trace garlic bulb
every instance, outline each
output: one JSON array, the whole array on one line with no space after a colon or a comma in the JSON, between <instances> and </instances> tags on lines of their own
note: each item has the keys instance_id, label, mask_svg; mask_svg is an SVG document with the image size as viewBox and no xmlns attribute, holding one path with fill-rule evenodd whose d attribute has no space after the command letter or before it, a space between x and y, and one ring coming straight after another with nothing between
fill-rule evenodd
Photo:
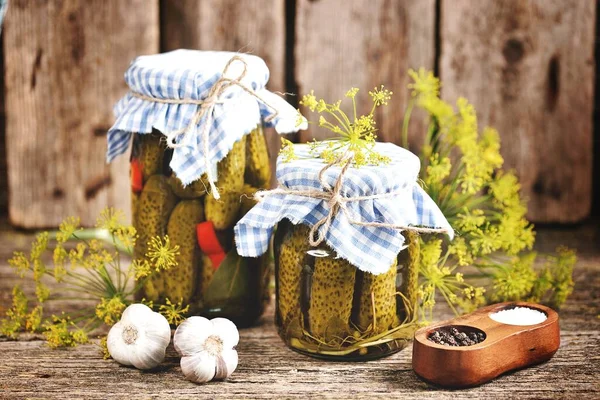
<instances>
[{"instance_id":1,"label":"garlic bulb","mask_svg":"<svg viewBox=\"0 0 600 400\"><path fill-rule=\"evenodd\" d=\"M165 353L171 337L171 329L165 317L158 313L154 312L144 304L133 304L126 308L122 315L121 320L112 327L107 337L107 345L109 353L114 360L123 365L132 365L139 369L151 369L161 363L165 357Z\"/></svg>"},{"instance_id":2,"label":"garlic bulb","mask_svg":"<svg viewBox=\"0 0 600 400\"><path fill-rule=\"evenodd\" d=\"M239 341L239 333L234 323L224 318L215 318L211 320L197 316L186 319L177 329L174 336L174 345L176 350L182 358L180 363L184 376L192 382L203 383L216 379L226 379L234 372L238 363L238 355L235 347Z\"/></svg>"}]
</instances>

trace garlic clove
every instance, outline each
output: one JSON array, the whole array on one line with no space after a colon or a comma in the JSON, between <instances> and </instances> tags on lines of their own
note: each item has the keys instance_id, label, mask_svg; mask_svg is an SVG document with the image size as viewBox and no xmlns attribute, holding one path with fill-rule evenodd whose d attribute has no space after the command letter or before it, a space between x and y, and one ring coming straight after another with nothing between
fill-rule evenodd
<instances>
[{"instance_id":1,"label":"garlic clove","mask_svg":"<svg viewBox=\"0 0 600 400\"><path fill-rule=\"evenodd\" d=\"M213 325L215 333L223 340L223 349L233 349L239 342L239 333L237 328L233 322L227 319L223 318L215 318L210 321Z\"/></svg>"},{"instance_id":2,"label":"garlic clove","mask_svg":"<svg viewBox=\"0 0 600 400\"><path fill-rule=\"evenodd\" d=\"M183 356L180 363L183 374L190 381L198 383L205 383L210 381L215 377L216 371L216 358L208 353L203 351L187 356Z\"/></svg>"},{"instance_id":3,"label":"garlic clove","mask_svg":"<svg viewBox=\"0 0 600 400\"><path fill-rule=\"evenodd\" d=\"M116 361L120 364L129 366L133 364L129 361L129 353L126 347L122 345L123 326L121 322L117 322L110 330L107 336L107 346L110 356Z\"/></svg>"},{"instance_id":4,"label":"garlic clove","mask_svg":"<svg viewBox=\"0 0 600 400\"><path fill-rule=\"evenodd\" d=\"M217 357L216 362L216 370L214 379L225 379L229 377L234 372L237 367L238 363L238 354L236 350L230 349L224 349L220 357Z\"/></svg>"},{"instance_id":5,"label":"garlic clove","mask_svg":"<svg viewBox=\"0 0 600 400\"><path fill-rule=\"evenodd\" d=\"M192 316L181 323L175 332L173 340L175 349L180 356L185 356L192 355L203 349L204 343L208 337L212 335L214 331L214 327L213 323L204 317Z\"/></svg>"}]
</instances>

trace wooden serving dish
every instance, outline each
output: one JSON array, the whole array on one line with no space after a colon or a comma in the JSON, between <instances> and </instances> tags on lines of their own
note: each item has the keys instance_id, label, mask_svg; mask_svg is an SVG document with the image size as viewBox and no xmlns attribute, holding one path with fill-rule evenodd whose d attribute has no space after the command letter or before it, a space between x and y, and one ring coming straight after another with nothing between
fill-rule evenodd
<instances>
[{"instance_id":1,"label":"wooden serving dish","mask_svg":"<svg viewBox=\"0 0 600 400\"><path fill-rule=\"evenodd\" d=\"M413 347L412 365L415 373L425 380L438 385L456 388L474 386L484 383L506 372L546 361L551 358L560 346L560 333L557 313L548 307L526 302L507 302L484 307L472 313L439 323L420 329L416 332ZM455 326L474 331L481 330L487 336L482 342L469 346L448 346L435 343L428 338L437 328ZM491 319L488 314L516 307L525 307L544 312L548 318L539 324L523 326L502 324Z\"/></svg>"}]
</instances>

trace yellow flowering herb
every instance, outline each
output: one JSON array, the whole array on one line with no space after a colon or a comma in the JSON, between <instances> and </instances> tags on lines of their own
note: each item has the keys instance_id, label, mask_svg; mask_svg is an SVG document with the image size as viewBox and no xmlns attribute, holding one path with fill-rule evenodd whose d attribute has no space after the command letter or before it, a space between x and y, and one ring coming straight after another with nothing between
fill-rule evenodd
<instances>
[{"instance_id":1,"label":"yellow flowering herb","mask_svg":"<svg viewBox=\"0 0 600 400\"><path fill-rule=\"evenodd\" d=\"M165 270L177 265L176 256L179 255L179 245L171 245L168 235L165 235L164 238L158 237L159 236L152 237L148 245L148 251L146 255L154 266L156 271Z\"/></svg>"},{"instance_id":2,"label":"yellow flowering herb","mask_svg":"<svg viewBox=\"0 0 600 400\"><path fill-rule=\"evenodd\" d=\"M67 242L80 228L80 218L76 217L67 217L59 226L59 231L56 236L56 239L59 244Z\"/></svg>"},{"instance_id":3,"label":"yellow flowering herb","mask_svg":"<svg viewBox=\"0 0 600 400\"><path fill-rule=\"evenodd\" d=\"M281 144L282 144L279 155L282 157L283 162L289 162L292 160L297 159L297 157L295 153L293 143L285 138L281 137Z\"/></svg>"},{"instance_id":4,"label":"yellow flowering herb","mask_svg":"<svg viewBox=\"0 0 600 400\"><path fill-rule=\"evenodd\" d=\"M115 296L109 299L102 298L100 302L96 307L95 312L96 316L106 324L106 325L111 326L120 320L122 314L126 307L126 305L123 301L119 296Z\"/></svg>"},{"instance_id":5,"label":"yellow flowering herb","mask_svg":"<svg viewBox=\"0 0 600 400\"><path fill-rule=\"evenodd\" d=\"M312 141L311 146L311 155L322 159L328 163L334 162L347 152L351 153L353 157L351 162L357 167L364 165L378 165L390 163L389 157L377 153L374 148L377 137L376 123L374 119L374 113L377 107L387 105L393 93L385 89L383 85L369 92L372 99L373 105L370 112L365 115L357 115L355 98L359 92L359 88L350 88L344 96L352 100L353 113L351 118L341 109L341 100L333 103L328 103L323 99L317 99L312 91L308 94L303 96L300 103L311 111L319 113L318 125L333 132L336 136L322 141ZM283 149L284 162L293 158L288 153L294 154L287 147Z\"/></svg>"},{"instance_id":6,"label":"yellow flowering herb","mask_svg":"<svg viewBox=\"0 0 600 400\"><path fill-rule=\"evenodd\" d=\"M100 340L99 344L100 348L101 354L104 360L107 360L111 358L111 356L108 350L107 343L107 336L103 336Z\"/></svg>"},{"instance_id":7,"label":"yellow flowering herb","mask_svg":"<svg viewBox=\"0 0 600 400\"><path fill-rule=\"evenodd\" d=\"M84 331L78 329L69 317L64 315L60 317L53 315L52 320L45 323L44 326L44 333L48 346L52 348L65 347L73 347L79 344L87 343L88 339Z\"/></svg>"},{"instance_id":8,"label":"yellow flowering herb","mask_svg":"<svg viewBox=\"0 0 600 400\"><path fill-rule=\"evenodd\" d=\"M459 98L454 106L439 98L441 82L429 70L409 70L411 95L402 128L402 144L407 148L411 114L414 107L422 108L430 117L420 156L423 168L422 181L427 192L440 208L458 234L453 242L447 243L425 236L422 254L420 295L422 307L430 310L435 302L434 294L441 293L452 308L465 312L481 305L486 301L523 300L543 301L552 305L561 305L572 290L572 270L576 257L572 251L561 249L556 256L543 256L526 252L532 249L535 239L534 227L526 219L527 209L525 201L521 197L519 180L513 172L501 170L504 161L500 153L500 137L495 129L486 126L480 132L474 106L466 98ZM460 269L468 266L474 267L477 272L469 274L481 278L486 287L473 287ZM536 270L533 263L541 258L548 260L542 270Z\"/></svg>"},{"instance_id":9,"label":"yellow flowering herb","mask_svg":"<svg viewBox=\"0 0 600 400\"><path fill-rule=\"evenodd\" d=\"M12 307L6 312L6 316L0 322L0 334L13 338L15 337L17 332L24 326L27 318L28 305L28 301L23 291L19 286L14 286L12 293Z\"/></svg>"},{"instance_id":10,"label":"yellow flowering herb","mask_svg":"<svg viewBox=\"0 0 600 400\"><path fill-rule=\"evenodd\" d=\"M178 303L172 303L168 297L165 301L165 304L159 306L159 312L168 320L169 324L177 326L178 325L185 320L185 315L189 310L190 305L183 307L181 299Z\"/></svg>"},{"instance_id":11,"label":"yellow flowering herb","mask_svg":"<svg viewBox=\"0 0 600 400\"><path fill-rule=\"evenodd\" d=\"M87 335L102 324L111 325L117 322L125 308L132 303L134 294L149 276L157 271L167 269L176 265L175 258L180 248L172 245L167 237L156 237L152 239L147 250L151 263L133 263L129 266L122 266L120 256L121 252L131 256L137 234L134 228L123 224L124 213L110 208L103 210L96 223L100 229L88 230L80 228L78 217L69 217L61 223L58 231L52 234L45 232L38 234L32 244L30 253L15 252L9 263L22 278L30 279L35 287L35 299L31 299L32 310L28 312L28 300L17 286L13 292L13 307L7 311L5 318L0 321L0 333L13 337L20 331L26 330L34 332L42 329L50 347L68 347L87 342ZM82 294L82 300L96 299L97 305L92 309L83 308L73 313L47 319L43 318L43 304L48 301L66 299L65 292L71 301L73 295ZM175 317L178 312L184 313L186 308L180 305L173 305L170 312ZM47 279L53 279L59 285L52 293L47 285ZM52 264L43 261L52 258ZM139 281L132 285L131 280Z\"/></svg>"}]
</instances>

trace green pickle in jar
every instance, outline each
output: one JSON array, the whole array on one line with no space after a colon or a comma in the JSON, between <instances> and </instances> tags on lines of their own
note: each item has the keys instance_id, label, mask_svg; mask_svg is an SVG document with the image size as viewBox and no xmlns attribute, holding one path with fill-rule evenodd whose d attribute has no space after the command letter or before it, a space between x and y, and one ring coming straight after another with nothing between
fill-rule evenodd
<instances>
[{"instance_id":1,"label":"green pickle in jar","mask_svg":"<svg viewBox=\"0 0 600 400\"><path fill-rule=\"evenodd\" d=\"M409 248L400 253L397 259L386 272L376 275L362 271L340 257L326 243L312 248L308 240L310 228L302 224L295 225L285 218L278 225L274 241L276 292L276 322L279 334L289 347L299 352L321 358L356 360L374 359L388 355L403 349L411 338L416 328L412 311L416 303L418 267L418 236L408 231L404 235Z\"/></svg>"},{"instance_id":2,"label":"green pickle in jar","mask_svg":"<svg viewBox=\"0 0 600 400\"><path fill-rule=\"evenodd\" d=\"M176 265L166 270L155 273L145 281L136 298L163 304L169 299L172 303L181 302L183 306L190 305L189 314L229 318L239 326L249 326L261 316L269 300L270 257L250 258L239 257L234 246L233 229L238 220L255 204L252 197L255 192L269 184L271 174L268 158L268 152L262 126L259 126L236 142L230 152L217 165L217 185L221 198L217 200L210 194L209 183L205 175L185 187L168 166L173 152L167 148L164 135L156 131L151 134L135 134L132 156L141 172L143 186L132 192L132 219L139 236L134 252L134 260L149 261L147 254L148 242L154 237L168 235L171 246L179 246L175 259ZM203 248L219 249L221 256L204 253ZM197 232L209 232L200 238Z\"/></svg>"}]
</instances>

